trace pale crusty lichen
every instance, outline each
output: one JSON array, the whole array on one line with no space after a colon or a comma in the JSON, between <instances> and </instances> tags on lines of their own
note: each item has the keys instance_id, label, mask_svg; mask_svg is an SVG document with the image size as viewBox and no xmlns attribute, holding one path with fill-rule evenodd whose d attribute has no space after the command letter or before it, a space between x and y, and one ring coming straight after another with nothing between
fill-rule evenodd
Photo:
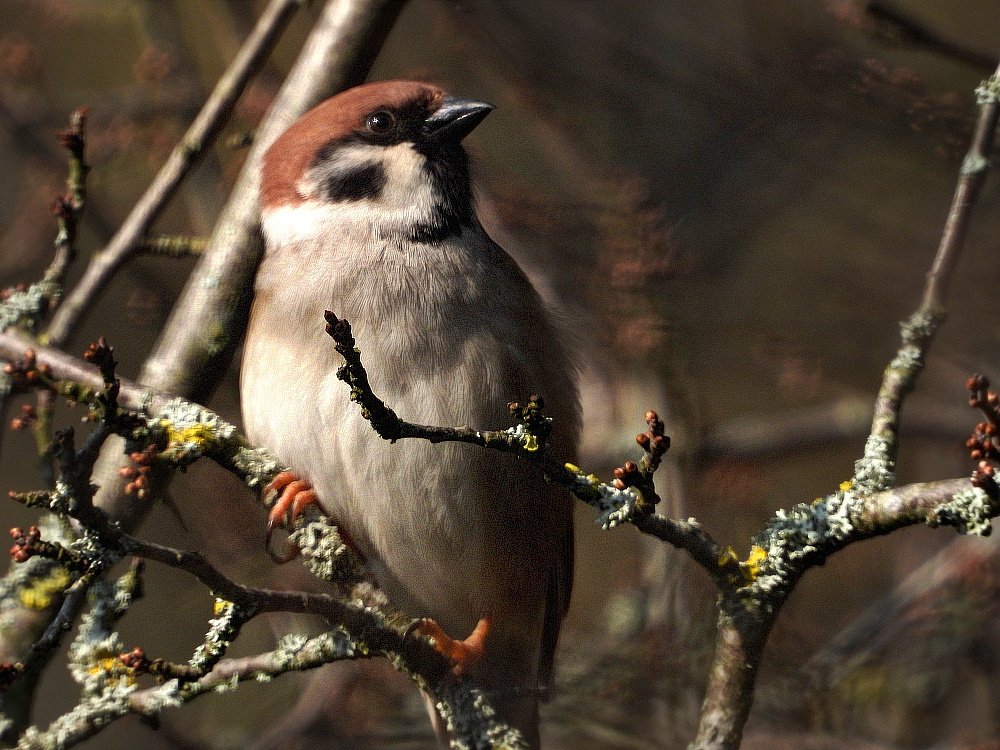
<instances>
[{"instance_id":1,"label":"pale crusty lichen","mask_svg":"<svg viewBox=\"0 0 1000 750\"><path fill-rule=\"evenodd\" d=\"M241 473L245 482L251 490L259 491L284 467L277 459L264 449L247 447L241 447L234 455L232 460L234 468Z\"/></svg>"},{"instance_id":2,"label":"pale crusty lichen","mask_svg":"<svg viewBox=\"0 0 1000 750\"><path fill-rule=\"evenodd\" d=\"M636 510L642 498L639 492L632 487L621 490L601 482L599 478L592 474L584 474L580 468L572 464L566 463L565 468L574 474L576 485L590 489L598 496L596 502L586 500L600 511L595 522L605 530L610 530L621 524L631 521L637 515Z\"/></svg>"},{"instance_id":3,"label":"pale crusty lichen","mask_svg":"<svg viewBox=\"0 0 1000 750\"><path fill-rule=\"evenodd\" d=\"M523 424L519 424L514 427L510 428L505 431L508 435L517 439L522 449L528 452L534 452L539 450L540 446L535 435L528 430Z\"/></svg>"},{"instance_id":4,"label":"pale crusty lichen","mask_svg":"<svg viewBox=\"0 0 1000 750\"><path fill-rule=\"evenodd\" d=\"M256 607L242 606L220 599L216 599L214 610L216 617L209 620L210 627L204 642L200 644L189 661L189 665L205 673L214 666L239 634L242 627L255 613Z\"/></svg>"},{"instance_id":5,"label":"pale crusty lichen","mask_svg":"<svg viewBox=\"0 0 1000 750\"><path fill-rule=\"evenodd\" d=\"M345 544L336 527L328 518L322 517L317 520L307 524L296 530L289 537L289 541L298 547L303 556L305 565L316 577L345 587L349 587L361 580L364 574L364 565L358 556Z\"/></svg>"},{"instance_id":6,"label":"pale crusty lichen","mask_svg":"<svg viewBox=\"0 0 1000 750\"><path fill-rule=\"evenodd\" d=\"M939 505L928 518L927 524L933 527L940 525L954 526L959 533L986 536L990 535L992 530L991 520L997 513L997 503L985 491L978 487L973 487L967 490L954 494L951 501Z\"/></svg>"},{"instance_id":7,"label":"pale crusty lichen","mask_svg":"<svg viewBox=\"0 0 1000 750\"><path fill-rule=\"evenodd\" d=\"M894 447L880 435L870 434L866 442L863 457L855 462L855 470L852 484L865 492L876 492L891 488L895 485L895 479L894 462L892 458Z\"/></svg>"},{"instance_id":8,"label":"pale crusty lichen","mask_svg":"<svg viewBox=\"0 0 1000 750\"><path fill-rule=\"evenodd\" d=\"M838 491L811 504L798 504L788 511L779 510L764 530L754 538L753 543L763 551L753 555L756 573L746 592L758 601L765 600L768 593L786 587L803 567L807 558L817 554L825 556L839 547L855 529L853 520L863 507L861 497L851 489Z\"/></svg>"},{"instance_id":9,"label":"pale crusty lichen","mask_svg":"<svg viewBox=\"0 0 1000 750\"><path fill-rule=\"evenodd\" d=\"M451 747L463 750L528 750L527 744L519 732L498 719L485 694L480 689L457 685L447 685L442 690L442 700L437 703L437 707L453 735Z\"/></svg>"},{"instance_id":10,"label":"pale crusty lichen","mask_svg":"<svg viewBox=\"0 0 1000 750\"><path fill-rule=\"evenodd\" d=\"M222 419L215 413L191 402L178 398L168 402L159 413L148 419L148 425L151 430L163 433L169 442L164 452L167 458L189 462L215 450L236 434L236 427Z\"/></svg>"},{"instance_id":11,"label":"pale crusty lichen","mask_svg":"<svg viewBox=\"0 0 1000 750\"><path fill-rule=\"evenodd\" d=\"M978 105L994 104L1000 101L1000 78L994 75L983 81L975 91Z\"/></svg>"},{"instance_id":12,"label":"pale crusty lichen","mask_svg":"<svg viewBox=\"0 0 1000 750\"><path fill-rule=\"evenodd\" d=\"M29 331L33 330L39 317L48 307L51 298L58 288L50 282L42 281L35 283L23 290L13 291L10 295L0 306L0 331L15 325L26 325Z\"/></svg>"},{"instance_id":13,"label":"pale crusty lichen","mask_svg":"<svg viewBox=\"0 0 1000 750\"><path fill-rule=\"evenodd\" d=\"M86 727L88 733L101 728L130 712L129 697L135 690L135 686L124 680L119 680L97 693L86 697L70 711L56 719L44 731L34 727L28 728L21 737L17 746L18 750L60 750L81 734L80 727Z\"/></svg>"}]
</instances>

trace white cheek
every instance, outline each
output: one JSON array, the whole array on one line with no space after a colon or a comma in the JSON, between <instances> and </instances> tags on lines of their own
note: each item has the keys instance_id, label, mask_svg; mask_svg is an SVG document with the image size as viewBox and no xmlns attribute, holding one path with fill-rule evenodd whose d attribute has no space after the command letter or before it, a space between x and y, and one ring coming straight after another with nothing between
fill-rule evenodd
<instances>
[{"instance_id":1,"label":"white cheek","mask_svg":"<svg viewBox=\"0 0 1000 750\"><path fill-rule=\"evenodd\" d=\"M373 202L381 204L386 211L413 211L418 217L429 217L434 210L436 201L431 180L426 170L426 158L415 150L411 145L406 143L383 149L382 163L386 175L386 179L381 196Z\"/></svg>"},{"instance_id":2,"label":"white cheek","mask_svg":"<svg viewBox=\"0 0 1000 750\"><path fill-rule=\"evenodd\" d=\"M409 234L415 224L425 223L433 219L437 201L432 181L426 169L426 158L406 142L388 147L354 143L335 152L323 166L322 173L304 176L295 187L306 203L295 208L295 214L277 218L276 213L287 209L274 210L275 217L272 221L265 217L265 232L271 241L285 241L295 235L314 237L332 222L355 224L352 233L366 232L378 237L387 238L398 232ZM321 193L317 181L325 175L344 175L373 164L381 166L386 177L378 196L331 203L319 197Z\"/></svg>"},{"instance_id":3,"label":"white cheek","mask_svg":"<svg viewBox=\"0 0 1000 750\"><path fill-rule=\"evenodd\" d=\"M285 247L307 245L322 245L335 242L343 226L338 205L311 201L295 206L284 206L262 210L261 225L269 252Z\"/></svg>"}]
</instances>

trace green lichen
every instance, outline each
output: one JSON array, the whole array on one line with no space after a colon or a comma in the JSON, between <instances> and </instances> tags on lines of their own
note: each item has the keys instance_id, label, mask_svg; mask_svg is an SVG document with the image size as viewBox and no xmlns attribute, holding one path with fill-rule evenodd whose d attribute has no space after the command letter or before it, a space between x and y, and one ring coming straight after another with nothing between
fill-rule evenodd
<instances>
[{"instance_id":1,"label":"green lichen","mask_svg":"<svg viewBox=\"0 0 1000 750\"><path fill-rule=\"evenodd\" d=\"M165 436L167 445L163 452L166 458L187 463L219 449L224 442L231 439L236 433L236 427L223 420L216 414L198 405L183 399L173 399L164 406L161 412L148 420L148 425L151 430Z\"/></svg>"},{"instance_id":2,"label":"green lichen","mask_svg":"<svg viewBox=\"0 0 1000 750\"><path fill-rule=\"evenodd\" d=\"M976 95L977 104L981 106L1000 102L1000 78L994 75L983 81L975 91Z\"/></svg>"},{"instance_id":3,"label":"green lichen","mask_svg":"<svg viewBox=\"0 0 1000 750\"><path fill-rule=\"evenodd\" d=\"M762 600L770 593L787 587L807 564L808 559L829 554L841 545L855 529L853 520L863 509L862 497L851 489L838 489L838 491L810 504L798 504L788 511L779 510L763 531L754 538L753 543L767 554L755 554L756 574L747 591L754 598ZM845 483L841 487L853 487Z\"/></svg>"},{"instance_id":4,"label":"green lichen","mask_svg":"<svg viewBox=\"0 0 1000 750\"><path fill-rule=\"evenodd\" d=\"M937 506L926 522L931 526L948 525L955 527L960 534L969 534L981 536L989 536L992 530L991 520L997 513L997 503L985 491L978 487L971 488L954 494L952 500Z\"/></svg>"},{"instance_id":5,"label":"green lichen","mask_svg":"<svg viewBox=\"0 0 1000 750\"><path fill-rule=\"evenodd\" d=\"M306 566L316 577L348 588L361 580L364 573L364 566L358 556L345 544L336 527L329 519L323 517L294 531L289 537L289 541L300 549Z\"/></svg>"},{"instance_id":6,"label":"green lichen","mask_svg":"<svg viewBox=\"0 0 1000 750\"><path fill-rule=\"evenodd\" d=\"M261 448L242 447L236 451L232 459L234 467L241 473L250 489L258 491L283 467L271 454Z\"/></svg>"}]
</instances>

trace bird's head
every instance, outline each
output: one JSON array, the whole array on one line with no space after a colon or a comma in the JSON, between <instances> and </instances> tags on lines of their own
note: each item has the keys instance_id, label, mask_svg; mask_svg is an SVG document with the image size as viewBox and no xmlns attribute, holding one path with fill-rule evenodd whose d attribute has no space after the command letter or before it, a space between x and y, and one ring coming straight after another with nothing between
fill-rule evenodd
<instances>
[{"instance_id":1,"label":"bird's head","mask_svg":"<svg viewBox=\"0 0 1000 750\"><path fill-rule=\"evenodd\" d=\"M403 232L411 241L435 241L457 233L474 222L466 155L460 143L493 108L487 103L449 95L435 86L412 81L390 81L363 85L340 93L306 113L276 140L264 156L261 184L261 207L265 216L280 209L332 209L326 215L368 221L383 233Z\"/></svg>"}]
</instances>

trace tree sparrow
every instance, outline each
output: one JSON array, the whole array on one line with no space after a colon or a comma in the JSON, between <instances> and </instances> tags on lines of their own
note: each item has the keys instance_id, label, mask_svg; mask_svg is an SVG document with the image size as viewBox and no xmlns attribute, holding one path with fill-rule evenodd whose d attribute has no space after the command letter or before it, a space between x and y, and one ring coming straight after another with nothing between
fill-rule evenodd
<instances>
[{"instance_id":1,"label":"tree sparrow","mask_svg":"<svg viewBox=\"0 0 1000 750\"><path fill-rule=\"evenodd\" d=\"M513 425L507 403L541 393L555 422L551 446L561 460L573 460L579 419L575 373L543 301L516 263L486 233L476 217L462 140L491 111L491 105L453 96L424 83L393 81L355 87L323 102L292 125L268 150L262 168L261 205L266 254L258 272L241 373L243 419L249 438L270 450L313 489L320 505L348 537L391 602L408 615L430 618L456 638L475 631L456 658L467 658L471 678L484 689L501 718L521 730L532 747L538 745L538 694L550 676L554 648L571 589L573 552L571 499L545 483L535 468L504 454L469 445L405 440L392 445L378 438L335 374L340 360L323 328L325 308L350 320L376 393L404 419L424 424L500 429ZM280 522L285 506L271 516Z\"/></svg>"}]
</instances>

